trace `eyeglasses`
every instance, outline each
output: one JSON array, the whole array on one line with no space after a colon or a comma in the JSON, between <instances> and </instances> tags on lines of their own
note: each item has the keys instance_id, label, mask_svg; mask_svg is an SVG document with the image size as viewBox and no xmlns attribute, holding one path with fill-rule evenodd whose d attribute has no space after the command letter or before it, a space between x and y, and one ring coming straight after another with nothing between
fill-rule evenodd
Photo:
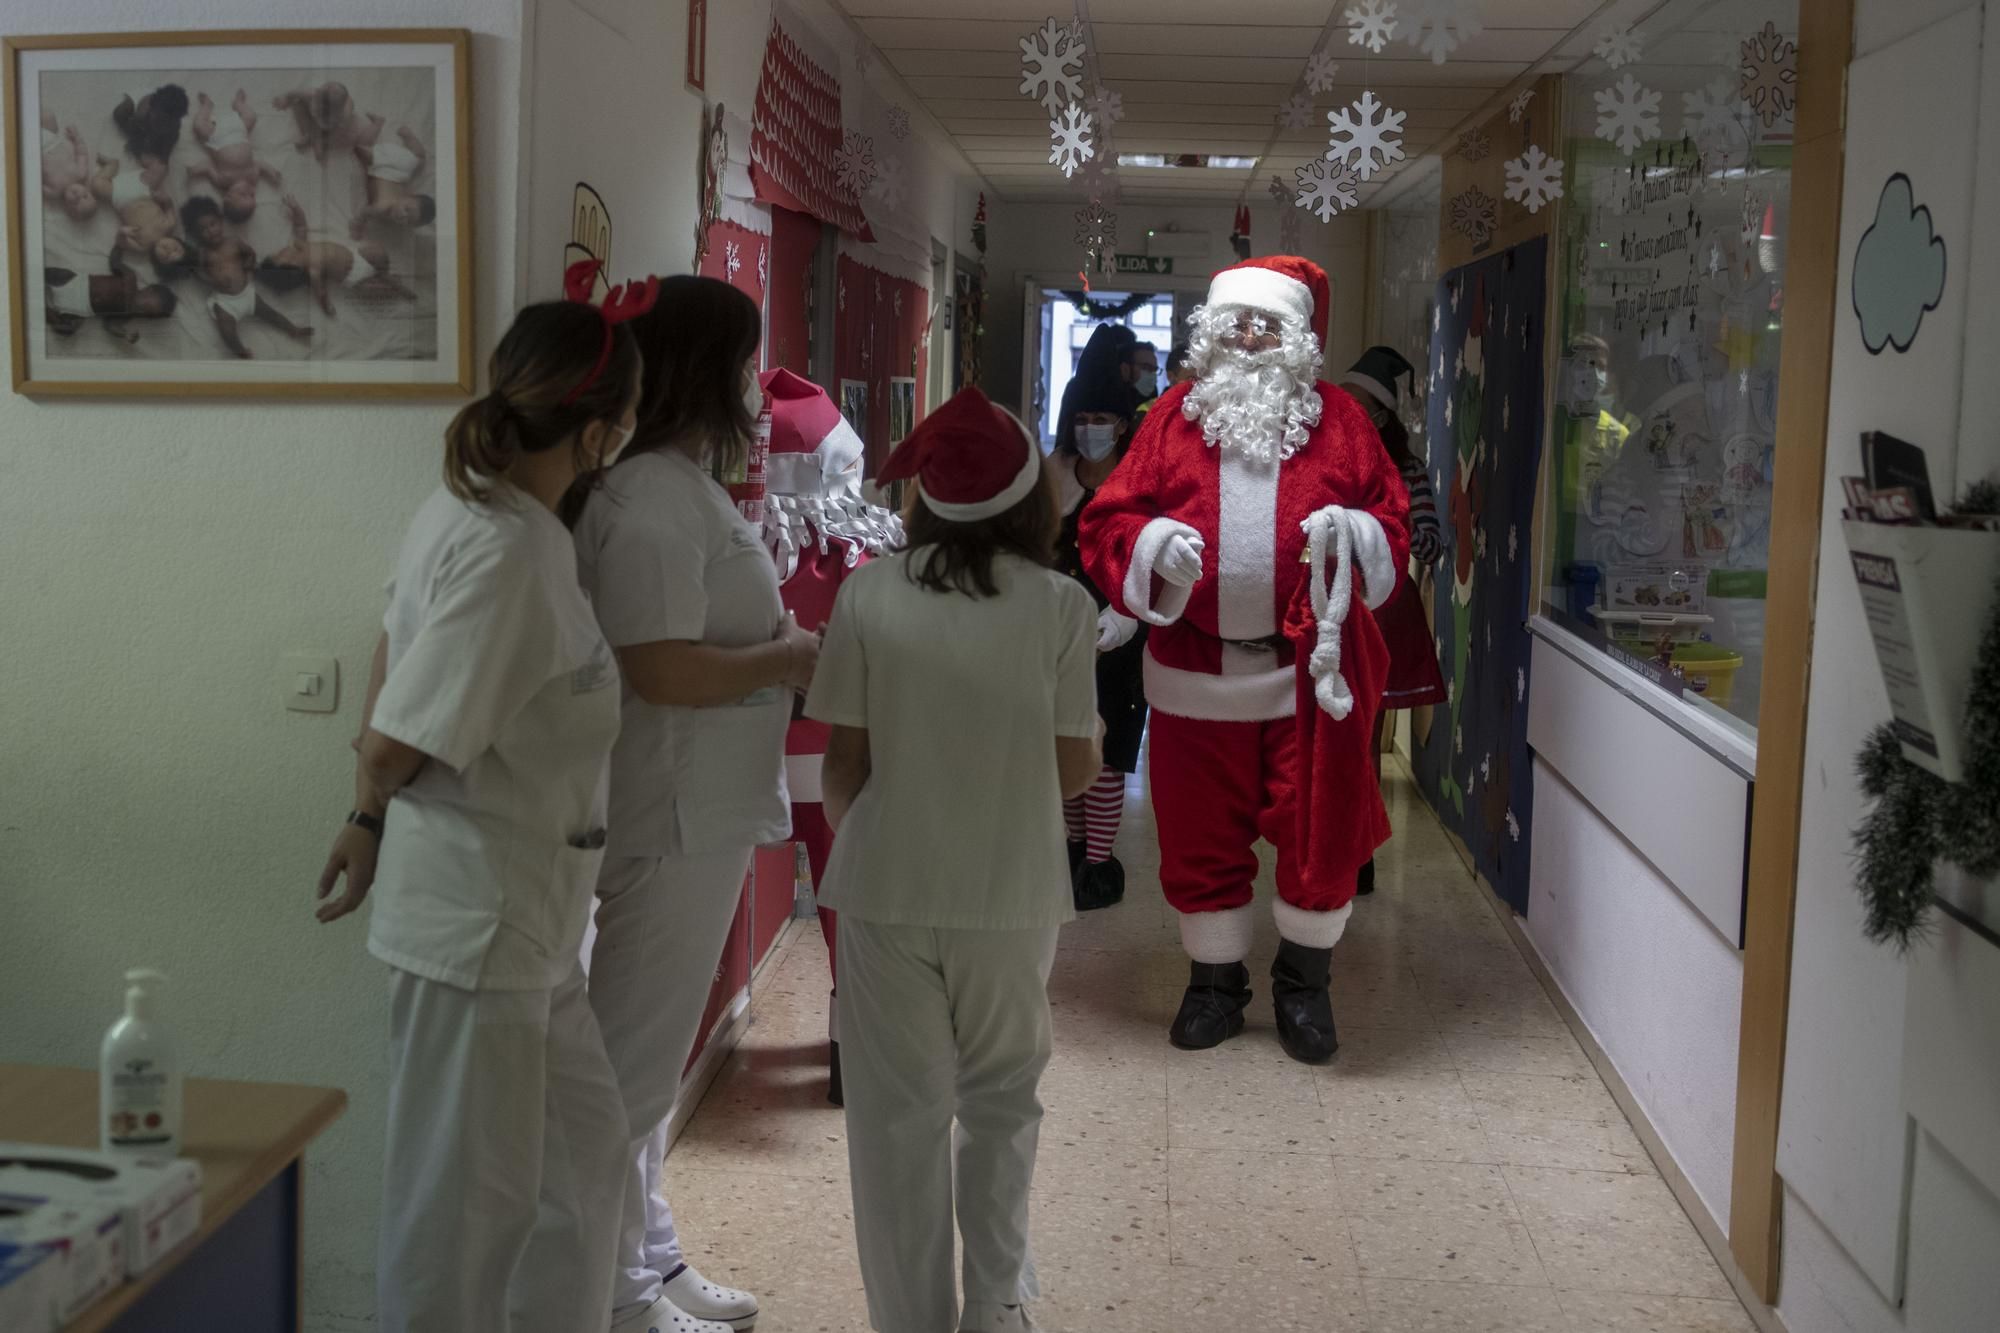
<instances>
[{"instance_id":1,"label":"eyeglasses","mask_svg":"<svg viewBox=\"0 0 2000 1333\"><path fill-rule=\"evenodd\" d=\"M1237 313L1233 327L1221 334L1219 340L1226 346L1252 351L1268 350L1279 346L1282 340L1279 321L1269 316L1245 309Z\"/></svg>"}]
</instances>

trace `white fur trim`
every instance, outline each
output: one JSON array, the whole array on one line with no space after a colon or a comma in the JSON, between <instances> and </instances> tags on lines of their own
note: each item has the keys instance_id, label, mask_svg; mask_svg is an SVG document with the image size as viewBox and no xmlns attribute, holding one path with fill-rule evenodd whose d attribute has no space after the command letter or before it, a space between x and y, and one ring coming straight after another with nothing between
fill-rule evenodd
<instances>
[{"instance_id":1,"label":"white fur trim","mask_svg":"<svg viewBox=\"0 0 2000 1333\"><path fill-rule=\"evenodd\" d=\"M1381 609L1395 592L1398 582L1397 573L1384 529L1373 515L1360 510L1348 509L1346 513L1353 540L1353 555L1361 570L1365 603L1371 611Z\"/></svg>"},{"instance_id":2,"label":"white fur trim","mask_svg":"<svg viewBox=\"0 0 2000 1333\"><path fill-rule=\"evenodd\" d=\"M1397 408L1397 400L1395 392L1373 377L1359 371L1348 371L1341 379L1341 385L1352 385L1361 389L1382 406L1392 411Z\"/></svg>"},{"instance_id":3,"label":"white fur trim","mask_svg":"<svg viewBox=\"0 0 2000 1333\"><path fill-rule=\"evenodd\" d=\"M1250 267L1229 269L1216 274L1209 288L1207 304L1213 307L1241 306L1283 315L1293 315L1310 328L1314 322L1311 290L1305 284L1269 268Z\"/></svg>"},{"instance_id":4,"label":"white fur trim","mask_svg":"<svg viewBox=\"0 0 2000 1333\"><path fill-rule=\"evenodd\" d=\"M1282 939L1309 948L1332 949L1342 937L1353 907L1352 902L1332 911L1314 911L1301 908L1280 899L1273 899L1273 914Z\"/></svg>"},{"instance_id":5,"label":"white fur trim","mask_svg":"<svg viewBox=\"0 0 2000 1333\"><path fill-rule=\"evenodd\" d=\"M1143 680L1148 703L1153 708L1168 715L1206 721L1262 722L1296 715L1296 678L1293 668L1274 667L1257 674L1220 675L1168 667L1157 661L1149 650L1143 659Z\"/></svg>"},{"instance_id":6,"label":"white fur trim","mask_svg":"<svg viewBox=\"0 0 2000 1333\"><path fill-rule=\"evenodd\" d=\"M1217 628L1221 638L1247 641L1269 637L1276 632L1275 584L1276 532L1280 468L1276 461L1256 462L1225 448L1219 459L1219 518L1215 552L1211 552L1217 579Z\"/></svg>"},{"instance_id":7,"label":"white fur trim","mask_svg":"<svg viewBox=\"0 0 2000 1333\"><path fill-rule=\"evenodd\" d=\"M1179 923L1184 950L1193 962L1208 964L1223 964L1243 962L1252 947L1254 930L1253 905L1247 903L1239 907L1217 911L1181 913Z\"/></svg>"},{"instance_id":8,"label":"white fur trim","mask_svg":"<svg viewBox=\"0 0 2000 1333\"><path fill-rule=\"evenodd\" d=\"M960 503L941 502L933 498L924 487L920 475L917 480L917 488L927 507L938 517L954 522L969 523L996 517L1006 512L1032 492L1040 480L1043 460L1040 450L1027 440L1024 432L1025 457L1022 467L1011 482L999 493L983 501Z\"/></svg>"},{"instance_id":9,"label":"white fur trim","mask_svg":"<svg viewBox=\"0 0 2000 1333\"><path fill-rule=\"evenodd\" d=\"M816 754L785 755L785 778L790 801L795 804L817 804L823 802L822 774L824 756Z\"/></svg>"},{"instance_id":10,"label":"white fur trim","mask_svg":"<svg viewBox=\"0 0 2000 1333\"><path fill-rule=\"evenodd\" d=\"M1158 606L1154 606L1151 591L1155 564L1171 537L1177 535L1199 539L1199 531L1176 520L1162 517L1149 521L1136 539L1125 579L1123 591L1127 609L1136 618L1152 625L1165 626L1175 623L1183 613L1191 597L1192 589L1166 584L1163 588Z\"/></svg>"}]
</instances>

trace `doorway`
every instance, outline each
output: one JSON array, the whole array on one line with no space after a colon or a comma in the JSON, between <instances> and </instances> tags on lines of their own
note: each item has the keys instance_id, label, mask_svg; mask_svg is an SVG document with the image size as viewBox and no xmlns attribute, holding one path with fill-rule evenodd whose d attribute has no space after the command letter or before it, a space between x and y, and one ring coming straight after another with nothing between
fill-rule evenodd
<instances>
[{"instance_id":1,"label":"doorway","mask_svg":"<svg viewBox=\"0 0 2000 1333\"><path fill-rule=\"evenodd\" d=\"M1156 347L1162 368L1174 343L1177 324L1177 293L1172 291L1133 292L1106 290L1088 292L1046 289L1030 284L1026 375L1030 379L1023 397L1044 449L1052 448L1062 396L1074 374L1083 349L1100 324L1121 324L1131 329L1138 339Z\"/></svg>"}]
</instances>

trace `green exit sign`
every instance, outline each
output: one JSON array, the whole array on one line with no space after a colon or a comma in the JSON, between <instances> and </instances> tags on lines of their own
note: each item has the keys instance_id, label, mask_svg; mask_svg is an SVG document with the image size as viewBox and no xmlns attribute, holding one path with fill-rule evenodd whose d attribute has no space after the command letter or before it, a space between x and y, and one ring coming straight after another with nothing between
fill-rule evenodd
<instances>
[{"instance_id":1,"label":"green exit sign","mask_svg":"<svg viewBox=\"0 0 2000 1333\"><path fill-rule=\"evenodd\" d=\"M1131 254L1115 254L1115 272L1123 274L1171 274L1173 270L1173 258L1166 256L1154 256Z\"/></svg>"}]
</instances>

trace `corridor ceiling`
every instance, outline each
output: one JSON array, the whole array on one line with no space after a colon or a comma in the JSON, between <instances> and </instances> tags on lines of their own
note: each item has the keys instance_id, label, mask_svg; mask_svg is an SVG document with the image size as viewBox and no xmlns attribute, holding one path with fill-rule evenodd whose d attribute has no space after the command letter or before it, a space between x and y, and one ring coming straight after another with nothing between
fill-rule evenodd
<instances>
[{"instance_id":1,"label":"corridor ceiling","mask_svg":"<svg viewBox=\"0 0 2000 1333\"><path fill-rule=\"evenodd\" d=\"M1398 35L1378 56L1350 43L1344 15L1350 0L835 0L1002 198L1023 201L1082 200L1088 191L1081 175L1067 180L1050 162L1049 114L1020 88L1023 61L1019 42L1052 16L1061 24L1082 18L1098 83L1122 94L1124 117L1112 130L1117 154L1197 154L1257 159L1257 167L1120 167L1117 192L1124 201L1208 203L1234 200L1316 157L1327 141L1326 112L1372 91L1392 109L1406 112L1403 159L1360 189L1361 204L1399 191L1398 176L1454 141L1458 130L1490 113L1536 74L1565 71L1587 60L1597 32L1611 20L1636 21L1651 35L1647 61L1713 66L1716 34L1731 25L1728 0L1471 0L1485 28L1441 65ZM1332 18L1326 49L1339 64L1335 87L1318 95L1306 129L1284 129L1276 113L1293 93L1305 93L1302 70Z\"/></svg>"}]
</instances>

